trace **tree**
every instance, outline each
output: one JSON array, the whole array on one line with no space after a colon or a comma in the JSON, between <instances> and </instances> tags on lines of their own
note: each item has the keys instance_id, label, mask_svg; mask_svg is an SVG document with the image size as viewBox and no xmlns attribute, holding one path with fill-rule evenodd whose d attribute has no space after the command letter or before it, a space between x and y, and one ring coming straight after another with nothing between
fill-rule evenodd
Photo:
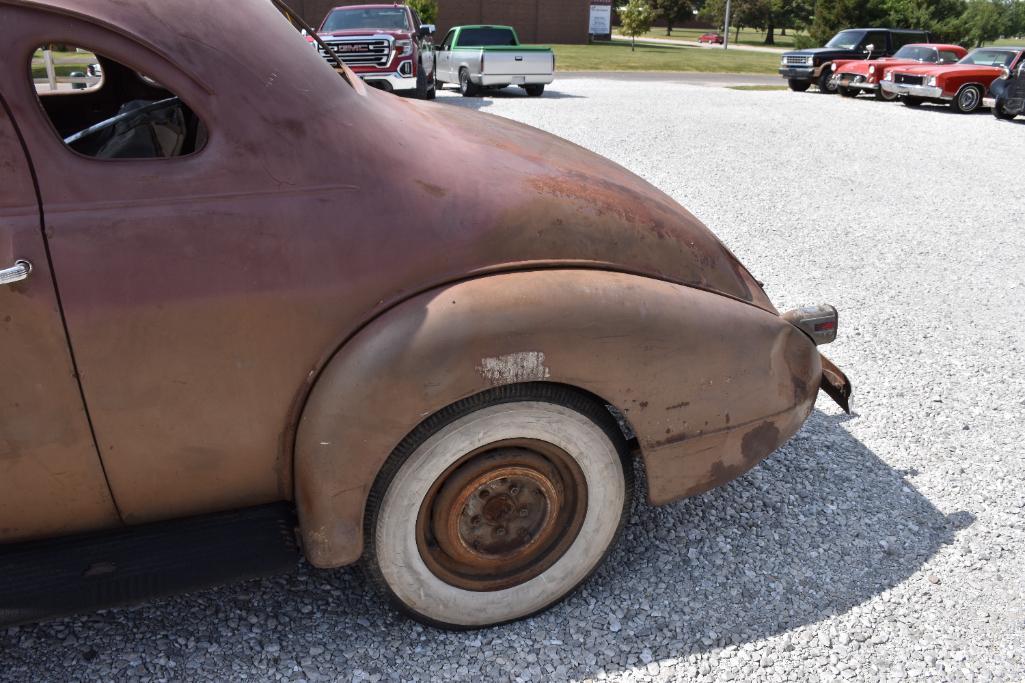
<instances>
[{"instance_id":1,"label":"tree","mask_svg":"<svg viewBox=\"0 0 1025 683\"><path fill-rule=\"evenodd\" d=\"M882 0L817 0L810 32L813 38L818 44L823 45L840 30L855 27L885 25L888 15Z\"/></svg>"},{"instance_id":2,"label":"tree","mask_svg":"<svg viewBox=\"0 0 1025 683\"><path fill-rule=\"evenodd\" d=\"M1008 15L1003 5L993 0L969 0L961 19L965 29L965 39L969 45L981 46L985 42L991 41L1000 37L1008 27L1006 20Z\"/></svg>"},{"instance_id":3,"label":"tree","mask_svg":"<svg viewBox=\"0 0 1025 683\"><path fill-rule=\"evenodd\" d=\"M631 51L635 50L636 36L642 35L650 30L655 18L655 12L647 0L630 0L627 4L617 9L620 19L620 32L625 35L631 37Z\"/></svg>"},{"instance_id":4,"label":"tree","mask_svg":"<svg viewBox=\"0 0 1025 683\"><path fill-rule=\"evenodd\" d=\"M436 23L438 8L437 0L407 0L407 4L419 15L423 23L430 24Z\"/></svg>"},{"instance_id":5,"label":"tree","mask_svg":"<svg viewBox=\"0 0 1025 683\"><path fill-rule=\"evenodd\" d=\"M674 25L681 23L689 19L693 16L693 10L690 0L653 0L652 4L656 14L664 19L666 23L666 31L667 35L671 36Z\"/></svg>"}]
</instances>

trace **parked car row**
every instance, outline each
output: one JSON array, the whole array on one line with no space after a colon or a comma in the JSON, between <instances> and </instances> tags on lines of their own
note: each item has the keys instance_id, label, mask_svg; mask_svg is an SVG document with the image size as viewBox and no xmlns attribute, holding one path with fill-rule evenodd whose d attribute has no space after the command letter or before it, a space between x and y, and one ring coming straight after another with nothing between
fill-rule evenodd
<instances>
[{"instance_id":1,"label":"parked car row","mask_svg":"<svg viewBox=\"0 0 1025 683\"><path fill-rule=\"evenodd\" d=\"M530 96L541 96L546 85L554 80L555 56L551 48L521 45L516 30L509 26L479 25L453 27L447 34L440 48L436 49L433 42L436 26L424 23L415 10L407 5L381 4L336 7L328 13L316 34L306 36L331 64L342 63L368 85L392 92L408 92L420 99L434 99L438 86L448 83L458 84L460 92L467 97L513 85L521 86Z\"/></svg>"},{"instance_id":2,"label":"parked car row","mask_svg":"<svg viewBox=\"0 0 1025 683\"><path fill-rule=\"evenodd\" d=\"M993 115L1003 119L1012 119L1022 112L1022 78L1025 65L1025 47L988 47L967 51L959 45L930 42L927 32L889 29L849 29L839 33L822 48L786 52L781 57L780 75L787 79L791 90L803 92L815 84L823 92L852 97L867 93L885 101L901 100L907 106L916 107L926 102L946 104L959 113L971 113L991 102Z\"/></svg>"}]
</instances>

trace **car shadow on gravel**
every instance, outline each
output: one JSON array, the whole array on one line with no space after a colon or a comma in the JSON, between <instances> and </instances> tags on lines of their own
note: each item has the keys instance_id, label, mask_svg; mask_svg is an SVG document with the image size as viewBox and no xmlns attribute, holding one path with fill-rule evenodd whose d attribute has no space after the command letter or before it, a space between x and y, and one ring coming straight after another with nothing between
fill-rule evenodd
<instances>
[{"instance_id":1,"label":"car shadow on gravel","mask_svg":"<svg viewBox=\"0 0 1025 683\"><path fill-rule=\"evenodd\" d=\"M353 678L357 671L386 678L512 678L523 672L536 678L578 678L654 665L723 646L760 640L841 613L910 578L943 545L975 520L967 511L945 516L913 487L914 470L895 471L846 430L858 419L816 411L793 440L748 474L715 491L662 508L636 504L623 539L601 570L578 592L546 614L518 623L477 632L451 633L419 625L392 612L366 587L357 570L318 571L302 564L294 574L164 600L146 605L0 631L0 670L19 680L65 679L70 666L82 680L147 675L180 679L201 673L214 678ZM853 639L871 638L867 627Z\"/></svg>"},{"instance_id":2,"label":"car shadow on gravel","mask_svg":"<svg viewBox=\"0 0 1025 683\"><path fill-rule=\"evenodd\" d=\"M457 97L442 97L436 101L444 103L478 110L490 107L493 99L528 99L532 100L555 99L587 99L581 96L564 93L548 88L539 98L531 98L519 87L508 87L501 90L489 91L483 95L471 97L464 97L458 96L458 90L452 89L444 89L445 94L455 95Z\"/></svg>"}]
</instances>

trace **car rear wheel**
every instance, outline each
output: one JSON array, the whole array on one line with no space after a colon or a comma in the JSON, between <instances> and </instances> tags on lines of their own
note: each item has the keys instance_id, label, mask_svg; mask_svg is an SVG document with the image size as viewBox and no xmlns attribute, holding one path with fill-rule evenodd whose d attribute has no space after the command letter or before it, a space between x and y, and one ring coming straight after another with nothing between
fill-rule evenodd
<instances>
[{"instance_id":1,"label":"car rear wheel","mask_svg":"<svg viewBox=\"0 0 1025 683\"><path fill-rule=\"evenodd\" d=\"M950 104L952 109L957 112L965 114L974 112L981 106L983 95L982 89L978 86L974 85L967 85L961 88Z\"/></svg>"},{"instance_id":2,"label":"car rear wheel","mask_svg":"<svg viewBox=\"0 0 1025 683\"><path fill-rule=\"evenodd\" d=\"M794 79L788 79L788 85L791 90L797 92L805 92L810 88L811 84L809 81L805 81Z\"/></svg>"},{"instance_id":3,"label":"car rear wheel","mask_svg":"<svg viewBox=\"0 0 1025 683\"><path fill-rule=\"evenodd\" d=\"M918 97L906 96L902 98L903 104L909 107L919 107L924 101Z\"/></svg>"},{"instance_id":4,"label":"car rear wheel","mask_svg":"<svg viewBox=\"0 0 1025 683\"><path fill-rule=\"evenodd\" d=\"M365 568L372 583L400 609L418 620L446 628L480 628L526 617L560 602L595 571L617 540L632 502L632 468L621 432L604 405L560 386L530 384L507 387L463 400L427 419L397 447L383 468L371 492L365 526Z\"/></svg>"},{"instance_id":5,"label":"car rear wheel","mask_svg":"<svg viewBox=\"0 0 1025 683\"><path fill-rule=\"evenodd\" d=\"M470 79L468 70L465 67L459 70L459 89L462 96L467 97L477 96L479 93L479 89Z\"/></svg>"},{"instance_id":6,"label":"car rear wheel","mask_svg":"<svg viewBox=\"0 0 1025 683\"><path fill-rule=\"evenodd\" d=\"M545 88L545 84L531 84L523 86L527 95L533 97L538 97L542 95Z\"/></svg>"},{"instance_id":7,"label":"car rear wheel","mask_svg":"<svg viewBox=\"0 0 1025 683\"><path fill-rule=\"evenodd\" d=\"M822 93L829 94L833 94L837 92L837 88L836 84L832 82L832 77L833 73L831 69L823 67L821 74L818 79L817 85Z\"/></svg>"}]
</instances>

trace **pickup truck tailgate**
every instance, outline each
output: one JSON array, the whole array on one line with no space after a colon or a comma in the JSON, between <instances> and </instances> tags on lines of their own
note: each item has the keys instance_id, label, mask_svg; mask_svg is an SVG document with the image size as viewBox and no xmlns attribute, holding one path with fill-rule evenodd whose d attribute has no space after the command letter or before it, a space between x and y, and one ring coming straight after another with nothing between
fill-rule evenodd
<instances>
[{"instance_id":1,"label":"pickup truck tailgate","mask_svg":"<svg viewBox=\"0 0 1025 683\"><path fill-rule=\"evenodd\" d=\"M552 52L548 50L519 50L515 48L497 50L489 47L484 53L482 74L487 76L500 75L516 75L551 74L553 70L553 59Z\"/></svg>"}]
</instances>

